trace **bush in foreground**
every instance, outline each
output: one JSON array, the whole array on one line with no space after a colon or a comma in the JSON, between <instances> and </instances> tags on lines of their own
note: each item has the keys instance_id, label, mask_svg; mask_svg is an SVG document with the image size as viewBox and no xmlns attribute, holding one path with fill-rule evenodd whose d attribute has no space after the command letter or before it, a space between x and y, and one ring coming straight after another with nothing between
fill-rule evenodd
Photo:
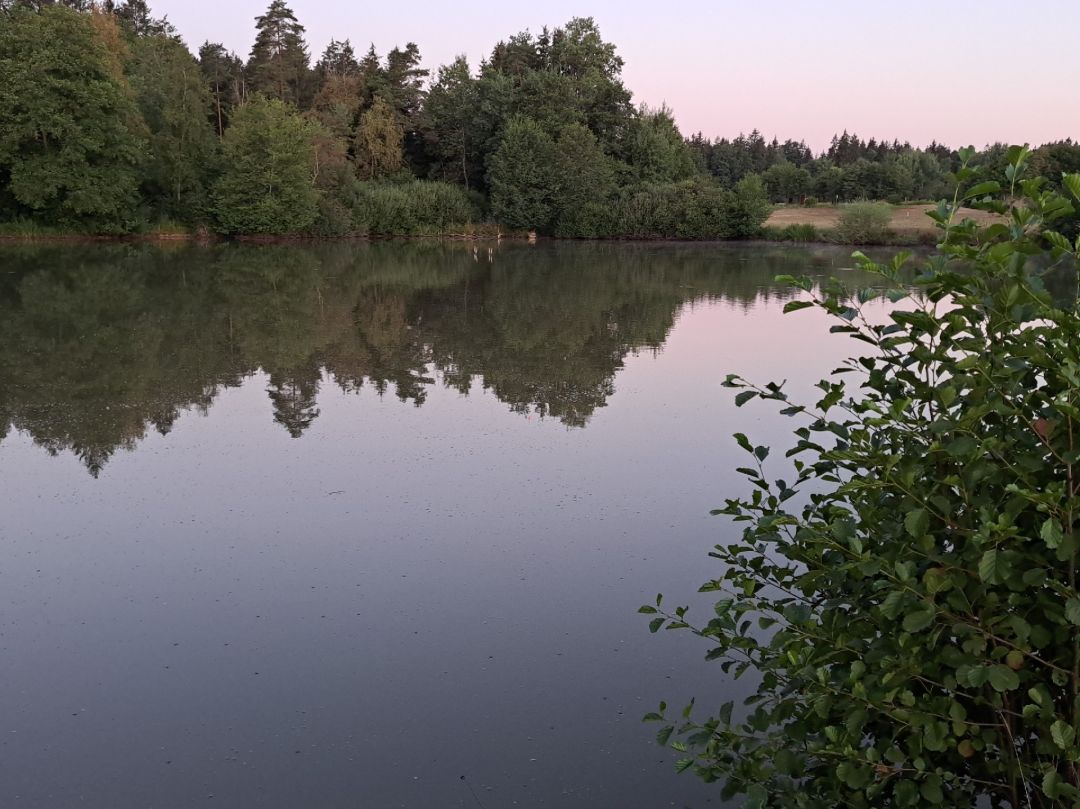
<instances>
[{"instance_id":1,"label":"bush in foreground","mask_svg":"<svg viewBox=\"0 0 1080 809\"><path fill-rule=\"evenodd\" d=\"M855 254L881 285L855 293L834 282L817 289L809 279L787 279L806 294L785 310L817 307L835 318L833 329L869 347L820 384L821 399L811 406L790 403L781 384L760 386L729 376L739 406L762 398L802 422L788 456L794 466L793 484L766 476L769 449L735 436L751 459L742 471L753 487L750 497L729 500L719 512L745 525L741 539L714 548L722 569L701 591L719 594L712 616L692 630L714 645L708 656L734 677L753 671L760 680L743 709L724 703L715 716L698 720L690 707L673 723L663 707L645 719L663 723L658 740L684 753L678 765L747 798L745 807L1067 807L1080 803L1080 608L1077 523L1080 518L1080 324L1075 283L1079 247L1054 231L1080 198L1080 174L1064 178L1072 203L1037 180L1021 181L1028 151L1011 149L1006 188L981 181L936 211L943 242L910 286L902 255L885 267ZM692 628L686 607L668 611L660 598L641 611L654 616L650 628ZM1009 222L984 227L954 220L962 203L1007 214ZM862 314L861 304L883 296L904 303L881 326ZM1064 271L1073 286L1061 304L1043 286L1048 273ZM967 150L958 181L976 180Z\"/></svg>"}]
</instances>

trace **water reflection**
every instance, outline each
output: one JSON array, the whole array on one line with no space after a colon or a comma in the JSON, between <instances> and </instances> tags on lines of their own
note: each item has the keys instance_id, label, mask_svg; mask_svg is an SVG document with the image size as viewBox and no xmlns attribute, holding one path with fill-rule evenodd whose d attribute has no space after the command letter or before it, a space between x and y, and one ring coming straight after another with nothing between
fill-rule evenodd
<instances>
[{"instance_id":1,"label":"water reflection","mask_svg":"<svg viewBox=\"0 0 1080 809\"><path fill-rule=\"evenodd\" d=\"M118 449L134 449L151 429L166 435L183 411L207 412L220 392L263 370L275 421L297 439L319 418L318 393L328 383L352 393L367 389L421 407L434 384L467 394L478 382L516 413L556 419L569 427L583 428L616 391L615 378L628 354L661 349L681 307L696 300L721 298L747 306L763 298L788 295L770 285L775 274L827 270L848 263L842 250L756 247L752 263L743 247L653 245L503 245L490 262L474 260L471 247L428 243L311 247L223 246L217 247L61 246L5 248L0 283L0 442L12 429L25 432L51 455L71 450L96 477Z\"/></svg>"}]
</instances>

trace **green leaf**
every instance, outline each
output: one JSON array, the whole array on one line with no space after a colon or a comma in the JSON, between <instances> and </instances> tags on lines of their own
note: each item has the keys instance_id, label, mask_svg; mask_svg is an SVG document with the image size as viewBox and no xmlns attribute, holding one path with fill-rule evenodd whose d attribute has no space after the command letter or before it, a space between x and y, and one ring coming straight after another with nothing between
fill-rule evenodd
<instances>
[{"instance_id":1,"label":"green leaf","mask_svg":"<svg viewBox=\"0 0 1080 809\"><path fill-rule=\"evenodd\" d=\"M768 794L764 786L757 784L753 784L748 789L746 793L747 800L743 804L743 809L764 809L768 798Z\"/></svg>"},{"instance_id":2,"label":"green leaf","mask_svg":"<svg viewBox=\"0 0 1080 809\"><path fill-rule=\"evenodd\" d=\"M934 775L930 775L922 784L920 788L920 792L923 798L930 803L935 804L939 804L944 802L944 797L942 789L942 784L940 776Z\"/></svg>"},{"instance_id":3,"label":"green leaf","mask_svg":"<svg viewBox=\"0 0 1080 809\"><path fill-rule=\"evenodd\" d=\"M881 613L886 619L895 620L900 614L902 606L904 595L903 591L891 591L885 598L880 607Z\"/></svg>"},{"instance_id":4,"label":"green leaf","mask_svg":"<svg viewBox=\"0 0 1080 809\"><path fill-rule=\"evenodd\" d=\"M673 726L667 726L659 730L656 736L656 741L658 745L663 746L667 745L674 730Z\"/></svg>"},{"instance_id":5,"label":"green leaf","mask_svg":"<svg viewBox=\"0 0 1080 809\"><path fill-rule=\"evenodd\" d=\"M973 186L962 198L966 200L1000 192L1001 188L1000 184L995 181L986 181Z\"/></svg>"},{"instance_id":6,"label":"green leaf","mask_svg":"<svg viewBox=\"0 0 1080 809\"><path fill-rule=\"evenodd\" d=\"M1053 231L1048 231L1043 234L1045 239L1055 248L1064 252L1072 252L1073 245L1061 234Z\"/></svg>"},{"instance_id":7,"label":"green leaf","mask_svg":"<svg viewBox=\"0 0 1080 809\"><path fill-rule=\"evenodd\" d=\"M853 736L857 736L868 719L868 714L865 710L859 709L851 713L848 717L845 723L845 727L849 734Z\"/></svg>"},{"instance_id":8,"label":"green leaf","mask_svg":"<svg viewBox=\"0 0 1080 809\"><path fill-rule=\"evenodd\" d=\"M759 395L754 391L744 391L735 396L735 403L737 407L741 407L749 401Z\"/></svg>"},{"instance_id":9,"label":"green leaf","mask_svg":"<svg viewBox=\"0 0 1080 809\"><path fill-rule=\"evenodd\" d=\"M652 633L656 633L663 625L665 621L665 618L661 616L653 619L649 624L649 631Z\"/></svg>"},{"instance_id":10,"label":"green leaf","mask_svg":"<svg viewBox=\"0 0 1080 809\"><path fill-rule=\"evenodd\" d=\"M1007 567L1003 560L1003 556L995 549L990 549L983 553L978 566L978 570L980 578L987 583L993 583L1000 582L1007 573Z\"/></svg>"},{"instance_id":11,"label":"green leaf","mask_svg":"<svg viewBox=\"0 0 1080 809\"><path fill-rule=\"evenodd\" d=\"M929 527L929 514L925 508L921 508L909 512L905 517L904 523L907 533L914 538L920 538L926 534Z\"/></svg>"},{"instance_id":12,"label":"green leaf","mask_svg":"<svg viewBox=\"0 0 1080 809\"><path fill-rule=\"evenodd\" d=\"M1073 744L1076 738L1076 731L1071 725L1061 720L1057 720L1051 726L1050 731L1053 742L1062 750L1068 750Z\"/></svg>"},{"instance_id":13,"label":"green leaf","mask_svg":"<svg viewBox=\"0 0 1080 809\"><path fill-rule=\"evenodd\" d=\"M1052 549L1056 549L1060 546L1063 536L1062 528L1059 522L1053 518L1045 520L1040 530L1040 536L1048 547Z\"/></svg>"},{"instance_id":14,"label":"green leaf","mask_svg":"<svg viewBox=\"0 0 1080 809\"><path fill-rule=\"evenodd\" d=\"M1065 186L1075 199L1080 200L1080 174L1065 174L1062 178L1062 185Z\"/></svg>"},{"instance_id":15,"label":"green leaf","mask_svg":"<svg viewBox=\"0 0 1080 809\"><path fill-rule=\"evenodd\" d=\"M1061 779L1059 773L1054 769L1049 769L1044 775L1041 786L1044 794L1051 799L1056 799L1060 793Z\"/></svg>"},{"instance_id":16,"label":"green leaf","mask_svg":"<svg viewBox=\"0 0 1080 809\"><path fill-rule=\"evenodd\" d=\"M791 301L783 306L783 313L786 314L803 309L810 308L814 306L813 302L803 301Z\"/></svg>"},{"instance_id":17,"label":"green leaf","mask_svg":"<svg viewBox=\"0 0 1080 809\"><path fill-rule=\"evenodd\" d=\"M922 631L932 624L936 615L936 610L931 606L918 611L910 613L905 617L902 625L905 632L914 633Z\"/></svg>"},{"instance_id":18,"label":"green leaf","mask_svg":"<svg viewBox=\"0 0 1080 809\"><path fill-rule=\"evenodd\" d=\"M638 613L643 614L654 614L657 612L656 608L648 605L644 605L639 608Z\"/></svg>"},{"instance_id":19,"label":"green leaf","mask_svg":"<svg viewBox=\"0 0 1080 809\"><path fill-rule=\"evenodd\" d=\"M1006 666L1002 665L994 665L989 667L988 676L988 680L992 688L999 692L1004 692L1014 690L1019 687L1020 683L1018 674Z\"/></svg>"},{"instance_id":20,"label":"green leaf","mask_svg":"<svg viewBox=\"0 0 1080 809\"><path fill-rule=\"evenodd\" d=\"M786 748L782 748L777 753L774 759L774 765L777 770L786 775L796 776L800 774L800 770L798 761L796 757L791 751Z\"/></svg>"},{"instance_id":21,"label":"green leaf","mask_svg":"<svg viewBox=\"0 0 1080 809\"><path fill-rule=\"evenodd\" d=\"M1075 626L1080 626L1080 598L1074 597L1067 600L1065 607L1065 616L1068 621Z\"/></svg>"},{"instance_id":22,"label":"green leaf","mask_svg":"<svg viewBox=\"0 0 1080 809\"><path fill-rule=\"evenodd\" d=\"M734 705L730 700L722 705L718 713L718 717L724 725L730 725L731 721L731 716Z\"/></svg>"},{"instance_id":23,"label":"green leaf","mask_svg":"<svg viewBox=\"0 0 1080 809\"><path fill-rule=\"evenodd\" d=\"M918 801L918 789L915 783L909 780L905 780L898 783L894 788L894 793L896 805L900 807L907 807L914 806Z\"/></svg>"}]
</instances>

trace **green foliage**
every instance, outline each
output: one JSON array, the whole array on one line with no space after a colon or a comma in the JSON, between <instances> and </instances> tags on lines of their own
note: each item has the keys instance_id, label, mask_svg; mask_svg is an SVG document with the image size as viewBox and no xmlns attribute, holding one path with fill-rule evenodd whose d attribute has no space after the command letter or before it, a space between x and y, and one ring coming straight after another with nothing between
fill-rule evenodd
<instances>
[{"instance_id":1,"label":"green foliage","mask_svg":"<svg viewBox=\"0 0 1080 809\"><path fill-rule=\"evenodd\" d=\"M132 85L144 121L149 129L151 157L143 173L143 197L159 212L190 223L204 216L207 204L207 183L216 162L217 139L206 114L212 104L198 63L180 41L160 34L138 38L133 45Z\"/></svg>"},{"instance_id":2,"label":"green foliage","mask_svg":"<svg viewBox=\"0 0 1080 809\"><path fill-rule=\"evenodd\" d=\"M726 238L748 238L758 234L761 226L768 218L772 210L768 200L762 179L756 175L750 175L738 181L730 195L725 215Z\"/></svg>"},{"instance_id":3,"label":"green foliage","mask_svg":"<svg viewBox=\"0 0 1080 809\"><path fill-rule=\"evenodd\" d=\"M491 192L491 208L496 220L512 229L525 230L534 229L548 231L553 215L553 199L555 146L551 139L532 118L517 116L508 123L500 145L491 159L488 180Z\"/></svg>"},{"instance_id":4,"label":"green foliage","mask_svg":"<svg viewBox=\"0 0 1080 809\"><path fill-rule=\"evenodd\" d=\"M556 189L553 233L561 237L593 237L606 234L610 228L610 199L615 189L613 161L605 154L591 131L581 124L567 126L560 134L555 154L553 183Z\"/></svg>"},{"instance_id":5,"label":"green foliage","mask_svg":"<svg viewBox=\"0 0 1080 809\"><path fill-rule=\"evenodd\" d=\"M656 185L624 189L613 206L611 235L643 239L673 239L708 240L749 238L760 234L761 227L771 212L759 177L747 177L733 190L725 190L715 181L703 177L674 184Z\"/></svg>"},{"instance_id":6,"label":"green foliage","mask_svg":"<svg viewBox=\"0 0 1080 809\"><path fill-rule=\"evenodd\" d=\"M477 84L482 101L481 118L489 132L489 155L498 145L498 133L514 114L525 114L537 121L545 131L553 135L569 124L579 123L590 129L608 154L618 154L624 143L627 126L635 116L628 92L620 80L623 63L613 44L604 41L593 18L574 18L565 25L544 31L538 38L525 32L497 44L482 70Z\"/></svg>"},{"instance_id":7,"label":"green foliage","mask_svg":"<svg viewBox=\"0 0 1080 809\"><path fill-rule=\"evenodd\" d=\"M219 137L223 136L225 130L230 123L233 110L242 103L244 92L244 66L241 60L234 54L227 52L222 44L206 42L199 50L198 59L204 82L211 99L211 106L208 112L212 126Z\"/></svg>"},{"instance_id":8,"label":"green foliage","mask_svg":"<svg viewBox=\"0 0 1080 809\"><path fill-rule=\"evenodd\" d=\"M800 200L809 190L811 183L811 177L808 170L783 160L770 166L762 175L770 201L776 203L788 203Z\"/></svg>"},{"instance_id":9,"label":"green foliage","mask_svg":"<svg viewBox=\"0 0 1080 809\"><path fill-rule=\"evenodd\" d=\"M803 223L805 224L791 224L781 228L769 227L764 229L764 234L769 240L797 242L811 242L821 240L821 235L813 224Z\"/></svg>"},{"instance_id":10,"label":"green foliage","mask_svg":"<svg viewBox=\"0 0 1080 809\"><path fill-rule=\"evenodd\" d=\"M767 202L937 199L946 193L946 177L958 164L958 153L934 143L924 149L842 134L818 157L801 141L767 141L758 130L731 140L682 135L669 108L634 107L622 80L623 60L591 18L578 18L535 35L525 31L498 43L474 74L464 56L441 68L430 88L416 43L358 56L349 40L332 40L311 70L304 29L286 0L273 0L255 21L256 35L247 64L219 43L204 42L196 62L166 19L154 19L146 0L94 3L84 0L0 2L5 24L0 33L0 65L6 70L0 92L0 219L33 219L46 229L118 234L162 218L202 225L213 204L207 186L219 171L220 145L243 106L257 95L281 101L316 124L312 206L302 204L296 222L317 211L305 234L330 236L351 233L355 182L422 178L455 182L488 198L482 206L499 225L564 237L741 238L759 234ZM1060 175L1078 170L1080 147L1068 140L1036 149L1032 159L1060 192ZM853 221L847 243L883 241L882 232ZM987 162L1004 169L1007 149L996 143L984 152ZM1080 233L1080 215L1059 225L1065 236ZM204 122L219 136L214 145Z\"/></svg>"},{"instance_id":11,"label":"green foliage","mask_svg":"<svg viewBox=\"0 0 1080 809\"><path fill-rule=\"evenodd\" d=\"M662 710L645 718L663 724L659 738L684 756L678 765L747 798L745 807L1070 807L1080 799L1077 734L1080 718L1080 594L1077 577L1077 529L1080 518L1080 314L1076 291L1078 244L1054 231L1080 200L1067 200L1038 180L1023 179L1028 150L1014 147L1007 154L1006 183L979 182L966 150L956 179L970 191L941 204L933 216L942 228L942 244L912 281L903 254L884 266L856 253L860 266L880 277L880 285L859 291L787 277L806 297L787 304L786 312L815 307L834 319L832 330L860 341L861 353L820 383L817 403L793 404L780 384L757 385L731 375L737 406L760 398L800 422L788 457L795 478L774 479L765 467L771 452L738 433L751 493L717 510L745 527L741 538L715 547L718 575L700 589L719 597L705 624L693 626L686 607L644 606L651 628L691 628L714 645L708 656L735 677L755 671L756 683L742 710L726 702L715 716L697 720L689 706L680 720ZM957 215L963 203L1005 214L1008 222L982 227ZM1065 271L1071 293L1054 300L1044 285ZM863 305L883 297L897 304L886 314ZM1062 184L1080 193L1080 175Z\"/></svg>"},{"instance_id":12,"label":"green foliage","mask_svg":"<svg viewBox=\"0 0 1080 809\"><path fill-rule=\"evenodd\" d=\"M632 169L637 182L652 184L677 182L691 178L697 173L691 154L675 124L671 110L664 106L654 111L643 106L632 122L626 149L626 158Z\"/></svg>"},{"instance_id":13,"label":"green foliage","mask_svg":"<svg viewBox=\"0 0 1080 809\"><path fill-rule=\"evenodd\" d=\"M270 98L305 106L309 100L309 57L304 37L305 30L284 0L272 0L267 12L256 19L257 34L249 59L246 72L250 77L252 91L261 93Z\"/></svg>"},{"instance_id":14,"label":"green foliage","mask_svg":"<svg viewBox=\"0 0 1080 809\"><path fill-rule=\"evenodd\" d=\"M384 236L395 235L447 235L454 226L462 227L477 220L478 214L468 194L462 187L444 182L414 180L405 184L377 183L360 183L351 204L354 230L359 233Z\"/></svg>"},{"instance_id":15,"label":"green foliage","mask_svg":"<svg viewBox=\"0 0 1080 809\"><path fill-rule=\"evenodd\" d=\"M236 112L233 125L227 132L223 142L223 168L219 179L213 190L214 214L223 232L245 234L289 234L302 232L317 219L320 194L313 182L315 159L314 126L289 106L280 101L257 97Z\"/></svg>"},{"instance_id":16,"label":"green foliage","mask_svg":"<svg viewBox=\"0 0 1080 809\"><path fill-rule=\"evenodd\" d=\"M353 147L358 175L361 179L372 180L386 177L400 170L404 163L403 147L404 131L393 108L383 98L376 98L372 106L361 116L353 142Z\"/></svg>"},{"instance_id":17,"label":"green foliage","mask_svg":"<svg viewBox=\"0 0 1080 809\"><path fill-rule=\"evenodd\" d=\"M56 225L116 233L127 231L134 225L138 183L138 166L143 148L138 117L128 88L118 69L118 55L110 50L89 16L62 6L51 6L37 13L20 7L6 15L0 29L0 183L6 185L17 214L30 214L46 225Z\"/></svg>"},{"instance_id":18,"label":"green foliage","mask_svg":"<svg viewBox=\"0 0 1080 809\"><path fill-rule=\"evenodd\" d=\"M432 177L460 181L467 189L481 180L482 170L479 139L483 136L477 133L475 116L479 98L478 90L465 57L458 57L451 65L440 68L437 78L428 93L424 109L426 120L424 135L428 155L432 162L430 173Z\"/></svg>"},{"instance_id":19,"label":"green foliage","mask_svg":"<svg viewBox=\"0 0 1080 809\"><path fill-rule=\"evenodd\" d=\"M892 208L888 204L869 202L859 202L843 205L836 231L837 239L843 243L855 245L881 243L886 242L893 214Z\"/></svg>"}]
</instances>

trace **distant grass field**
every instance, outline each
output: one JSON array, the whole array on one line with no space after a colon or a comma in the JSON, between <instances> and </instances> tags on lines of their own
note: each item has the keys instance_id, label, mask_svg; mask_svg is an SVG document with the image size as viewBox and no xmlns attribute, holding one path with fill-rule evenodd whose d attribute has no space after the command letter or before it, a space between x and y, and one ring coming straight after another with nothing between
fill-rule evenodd
<instances>
[{"instance_id":1,"label":"distant grass field","mask_svg":"<svg viewBox=\"0 0 1080 809\"><path fill-rule=\"evenodd\" d=\"M782 229L790 225L812 225L820 232L834 229L839 222L842 208L835 206L817 206L812 208L797 206L777 207L766 223L766 227ZM936 206L923 204L895 205L892 220L889 227L897 236L929 236L936 233L935 223L926 215L926 211L933 210ZM990 224L997 219L996 215L982 211L970 209L962 209L960 218L971 218L983 225Z\"/></svg>"}]
</instances>

